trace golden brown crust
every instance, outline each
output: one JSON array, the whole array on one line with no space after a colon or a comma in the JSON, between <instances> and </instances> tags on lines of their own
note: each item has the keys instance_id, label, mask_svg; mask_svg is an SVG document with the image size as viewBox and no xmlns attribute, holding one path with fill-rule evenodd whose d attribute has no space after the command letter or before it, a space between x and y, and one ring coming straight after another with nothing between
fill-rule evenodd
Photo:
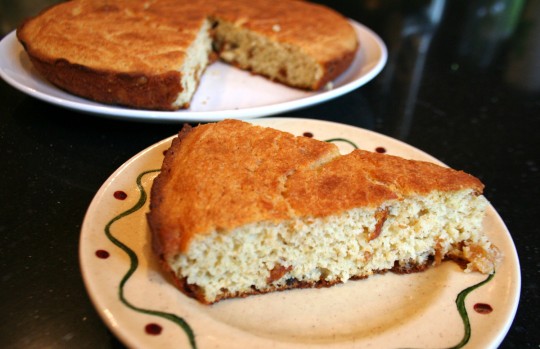
<instances>
[{"instance_id":1,"label":"golden brown crust","mask_svg":"<svg viewBox=\"0 0 540 349\"><path fill-rule=\"evenodd\" d=\"M24 47L36 68L43 76L57 86L74 94L100 102L146 109L167 110L179 109L172 104L181 91L179 71L189 45L195 38L206 17L204 12L200 12L198 16L192 11L187 11L192 15L189 19L182 22L175 18L163 15L170 10L170 1L160 2L151 9L146 9L143 2L119 0L113 2L104 0L94 1L81 0L61 3L46 10L36 17L25 22L17 29L17 37Z\"/></svg>"},{"instance_id":2,"label":"golden brown crust","mask_svg":"<svg viewBox=\"0 0 540 349\"><path fill-rule=\"evenodd\" d=\"M171 181L171 169L173 165L173 161L176 157L176 151L180 146L183 139L191 132L192 128L188 123L184 125L177 137L173 139L170 147L166 152L160 173L154 180L151 191L151 211L148 213L147 218L152 234L152 245L153 249L158 255L162 256L165 250L164 246L173 245L177 246L181 244L178 234L170 234L165 233L167 228L163 223L159 216L158 211L162 205L166 183ZM163 264L166 265L165 261Z\"/></svg>"},{"instance_id":3,"label":"golden brown crust","mask_svg":"<svg viewBox=\"0 0 540 349\"><path fill-rule=\"evenodd\" d=\"M154 239L154 249L158 255L170 256L186 250L192 238L198 234L207 234L213 231L225 232L250 223L265 221L280 221L295 217L326 216L340 213L353 208L364 207L376 208L388 200L398 200L406 195L421 195L433 190L450 191L468 188L480 193L483 187L479 180L465 173L425 162L408 160L392 156L358 150L341 157L333 144L304 137L295 137L290 134L236 120L227 120L222 122L204 125L182 131L166 154L161 173L155 180L151 196L151 210L148 216Z\"/></svg>"},{"instance_id":4,"label":"golden brown crust","mask_svg":"<svg viewBox=\"0 0 540 349\"><path fill-rule=\"evenodd\" d=\"M154 246L157 253L166 255L173 254L186 249L189 242L195 234L206 234L213 230L224 231L256 221L279 221L290 217L289 207L282 194L287 176L296 170L308 166L322 159L332 158L338 155L338 150L333 144L317 141L304 137L298 137L269 128L257 127L244 122L233 120L226 120L215 124L205 124L181 133L179 137L173 141L171 148L167 151L160 175L155 180L151 196L151 210L148 216L155 240Z\"/></svg>"},{"instance_id":5,"label":"golden brown crust","mask_svg":"<svg viewBox=\"0 0 540 349\"><path fill-rule=\"evenodd\" d=\"M155 2L150 6L145 6L145 2L124 0L75 0L58 4L44 11L39 15L24 22L17 30L17 36L30 55L46 62L54 62L59 59L100 72L134 73L146 75L160 75L175 70L183 60L186 49L194 39L206 17L204 7L198 10L197 1L186 2L183 6L190 15L180 19L175 16L179 11L174 9L175 1L165 0Z\"/></svg>"},{"instance_id":6,"label":"golden brown crust","mask_svg":"<svg viewBox=\"0 0 540 349\"><path fill-rule=\"evenodd\" d=\"M442 167L432 163L423 161L405 160L399 157L386 154L374 153L361 150L355 150L350 156L355 158L351 161L362 163L363 168L373 180L393 186L397 190L405 194L413 193L424 194L433 190L448 191L470 188L479 193L483 192L484 185L475 177L462 171L457 171L453 169Z\"/></svg>"},{"instance_id":7,"label":"golden brown crust","mask_svg":"<svg viewBox=\"0 0 540 349\"><path fill-rule=\"evenodd\" d=\"M180 91L180 71L188 47L195 39L204 22L211 16L221 16L236 21L249 20L244 23L246 27L272 37L280 43L290 43L299 47L316 60L324 67L324 74L312 88L318 89L344 71L350 63L358 46L355 32L345 19L330 9L301 1L290 1L278 2L270 0L247 1L159 0L151 2L120 0L75 0L52 6L35 17L24 22L17 30L17 36L27 52L37 70L54 84L74 94L108 104L116 104L145 109L172 110L187 106L172 105ZM272 28L276 21L282 24L277 34Z\"/></svg>"},{"instance_id":8,"label":"golden brown crust","mask_svg":"<svg viewBox=\"0 0 540 349\"><path fill-rule=\"evenodd\" d=\"M470 188L479 193L483 191L483 184L476 178L464 172L442 167L428 162L408 160L394 156L360 150L356 150L338 158L317 171L299 171L288 178L287 198L293 209L300 215L326 216L357 207L379 207L384 201L396 199L411 194L422 195L434 190L443 191L451 191Z\"/></svg>"}]
</instances>

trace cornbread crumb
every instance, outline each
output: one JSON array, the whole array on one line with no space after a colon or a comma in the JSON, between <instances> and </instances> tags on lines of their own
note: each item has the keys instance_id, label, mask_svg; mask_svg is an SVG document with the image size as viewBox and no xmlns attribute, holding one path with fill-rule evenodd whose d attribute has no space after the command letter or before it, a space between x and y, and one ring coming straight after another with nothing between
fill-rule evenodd
<instances>
[{"instance_id":1,"label":"cornbread crumb","mask_svg":"<svg viewBox=\"0 0 540 349\"><path fill-rule=\"evenodd\" d=\"M228 298L302 287L325 287L387 271L402 273L420 271L450 258L464 263L466 272L493 273L501 258L500 252L483 233L482 226L488 201L481 193L483 186L478 179L462 172L423 162L407 160L388 155L357 150L341 156L334 145L305 137L295 137L290 134L237 121L227 120L219 123L183 129L167 153L161 173L154 182L148 218L153 235L154 250L160 258L165 269L171 272L178 287L186 294L207 305Z\"/></svg>"}]
</instances>

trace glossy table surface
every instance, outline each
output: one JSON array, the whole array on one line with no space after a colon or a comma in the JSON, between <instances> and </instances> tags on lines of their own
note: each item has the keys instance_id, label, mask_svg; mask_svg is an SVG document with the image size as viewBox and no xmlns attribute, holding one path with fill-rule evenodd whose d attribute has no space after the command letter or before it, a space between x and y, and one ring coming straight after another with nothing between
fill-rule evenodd
<instances>
[{"instance_id":1,"label":"glossy table surface","mask_svg":"<svg viewBox=\"0 0 540 349\"><path fill-rule=\"evenodd\" d=\"M462 169L479 177L486 185L485 194L503 219L511 233L520 258L522 283L520 304L514 321L500 348L539 348L540 334L538 330L540 262L540 229L536 220L540 214L540 30L540 7L537 1L369 1L361 2L345 1L328 1L324 3L371 28L383 39L388 48L388 63L380 74L365 86L325 103L279 115L330 120L361 127L399 139L432 155L452 167ZM4 323L0 329L0 347L5 348L120 348L124 345L108 330L91 304L82 280L78 258L78 247L81 224L88 205L104 181L124 162L143 149L177 132L182 124L149 123L115 120L56 107L23 94L0 79L0 237L0 306ZM14 22L44 6L43 2L22 1L0 12L2 36L14 29Z\"/></svg>"}]
</instances>

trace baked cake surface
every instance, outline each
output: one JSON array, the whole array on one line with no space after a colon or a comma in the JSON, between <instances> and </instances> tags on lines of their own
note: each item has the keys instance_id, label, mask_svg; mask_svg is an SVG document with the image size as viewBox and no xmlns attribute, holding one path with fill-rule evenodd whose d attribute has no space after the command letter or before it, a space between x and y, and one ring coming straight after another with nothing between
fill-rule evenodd
<instances>
[{"instance_id":1,"label":"baked cake surface","mask_svg":"<svg viewBox=\"0 0 540 349\"><path fill-rule=\"evenodd\" d=\"M17 35L37 70L54 84L74 94L105 103L152 109L175 109L189 102L187 96L177 101L179 95L190 88L188 79L198 81L197 75L202 74L210 51L210 40L203 37L208 36L205 12L197 7L197 1L185 3L185 18L173 15L177 12L172 1L161 1L149 6L147 2L123 0L106 1L81 0L62 3L46 10L36 17L23 23L17 31ZM183 64L196 65L200 64L184 71ZM198 48L205 43L206 47Z\"/></svg>"},{"instance_id":2,"label":"baked cake surface","mask_svg":"<svg viewBox=\"0 0 540 349\"><path fill-rule=\"evenodd\" d=\"M358 150L346 155L340 155L336 147L332 144L238 121L228 120L219 123L184 128L166 153L161 173L154 181L151 194L151 208L148 217L155 252L180 289L186 294L208 304L224 299L299 287L323 287L391 270L400 273L419 271L448 259L458 259L465 264L465 270L492 273L500 259L499 251L482 232L482 222L488 202L482 194L483 184L476 178L463 172L420 161L406 160L393 156Z\"/></svg>"},{"instance_id":3,"label":"baked cake surface","mask_svg":"<svg viewBox=\"0 0 540 349\"><path fill-rule=\"evenodd\" d=\"M52 83L74 94L104 103L147 109L172 110L188 107L204 71L213 58L213 47L223 60L242 68L294 87L317 90L339 75L350 65L359 44L354 30L345 18L328 8L302 1L244 0L232 1L204 0L165 0L143 1L115 0L73 0L52 7L23 23L17 30L17 37L24 47L36 69Z\"/></svg>"}]
</instances>

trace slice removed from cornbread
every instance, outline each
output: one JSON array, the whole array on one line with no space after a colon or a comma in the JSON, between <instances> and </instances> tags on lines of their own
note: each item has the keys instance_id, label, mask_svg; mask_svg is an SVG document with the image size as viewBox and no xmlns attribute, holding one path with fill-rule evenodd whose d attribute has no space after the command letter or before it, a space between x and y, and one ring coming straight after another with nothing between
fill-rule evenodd
<instances>
[{"instance_id":1,"label":"slice removed from cornbread","mask_svg":"<svg viewBox=\"0 0 540 349\"><path fill-rule=\"evenodd\" d=\"M419 271L448 259L459 260L466 271L493 273L501 257L499 251L482 232L482 222L488 202L482 194L483 185L477 178L465 173L426 162L407 160L398 157L358 150L346 155L340 155L337 147L332 144L238 121L226 120L221 122L194 127L185 126L167 151L160 174L153 183L148 220L152 233L154 251L181 291L207 305L228 298L295 288L324 287L388 271L403 273Z\"/></svg>"}]
</instances>

